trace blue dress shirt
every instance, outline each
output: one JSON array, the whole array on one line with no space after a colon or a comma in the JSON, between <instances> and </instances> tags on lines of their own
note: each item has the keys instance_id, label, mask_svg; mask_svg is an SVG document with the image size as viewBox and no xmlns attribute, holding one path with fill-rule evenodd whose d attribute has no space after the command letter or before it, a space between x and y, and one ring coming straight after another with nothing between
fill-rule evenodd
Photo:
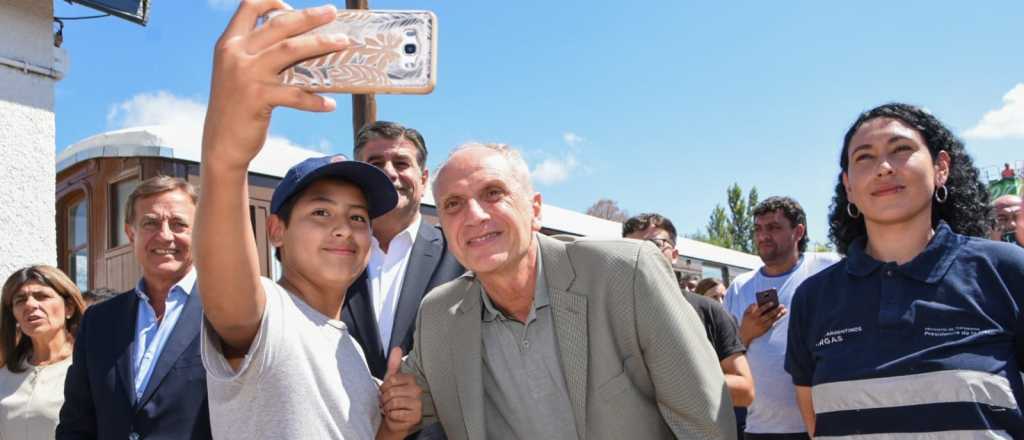
<instances>
[{"instance_id":1,"label":"blue dress shirt","mask_svg":"<svg viewBox=\"0 0 1024 440\"><path fill-rule=\"evenodd\" d=\"M135 293L140 299L137 311L133 356L134 390L134 400L138 401L144 393L158 359L184 308L185 304L191 293L196 280L194 267L180 280L172 287L166 298L164 315L162 320L158 321L154 309L150 303L144 280L140 280L135 289Z\"/></svg>"}]
</instances>

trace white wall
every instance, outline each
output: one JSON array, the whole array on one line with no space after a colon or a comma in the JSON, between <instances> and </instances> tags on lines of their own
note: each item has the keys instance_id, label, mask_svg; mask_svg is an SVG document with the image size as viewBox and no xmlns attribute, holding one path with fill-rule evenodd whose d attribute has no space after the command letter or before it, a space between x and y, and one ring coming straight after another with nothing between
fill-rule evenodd
<instances>
[{"instance_id":1,"label":"white wall","mask_svg":"<svg viewBox=\"0 0 1024 440\"><path fill-rule=\"evenodd\" d=\"M31 263L56 264L55 191L55 140L54 93L55 79L0 65L0 280L4 280L15 269ZM53 2L49 0L1 0L0 5L0 56L25 61L38 66L53 67L55 54L52 33Z\"/></svg>"}]
</instances>

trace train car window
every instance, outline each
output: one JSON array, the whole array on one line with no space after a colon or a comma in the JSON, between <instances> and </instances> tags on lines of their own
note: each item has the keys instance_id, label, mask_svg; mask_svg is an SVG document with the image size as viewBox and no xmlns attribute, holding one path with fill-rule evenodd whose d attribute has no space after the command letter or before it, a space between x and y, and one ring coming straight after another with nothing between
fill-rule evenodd
<instances>
[{"instance_id":1,"label":"train car window","mask_svg":"<svg viewBox=\"0 0 1024 440\"><path fill-rule=\"evenodd\" d=\"M704 262L702 269L702 278L714 278L725 279L724 266L717 265L712 263Z\"/></svg>"},{"instance_id":2,"label":"train car window","mask_svg":"<svg viewBox=\"0 0 1024 440\"><path fill-rule=\"evenodd\" d=\"M67 208L65 222L67 233L67 248L64 253L65 265L68 275L81 290L89 290L89 275L88 270L89 264L88 241L88 201L84 198Z\"/></svg>"},{"instance_id":3,"label":"train car window","mask_svg":"<svg viewBox=\"0 0 1024 440\"><path fill-rule=\"evenodd\" d=\"M110 247L113 248L129 244L129 241L124 228L126 216L125 207L129 196L139 184L139 180L136 177L115 182L111 185L110 198L111 201L110 206L111 213L110 234L111 240Z\"/></svg>"}]
</instances>

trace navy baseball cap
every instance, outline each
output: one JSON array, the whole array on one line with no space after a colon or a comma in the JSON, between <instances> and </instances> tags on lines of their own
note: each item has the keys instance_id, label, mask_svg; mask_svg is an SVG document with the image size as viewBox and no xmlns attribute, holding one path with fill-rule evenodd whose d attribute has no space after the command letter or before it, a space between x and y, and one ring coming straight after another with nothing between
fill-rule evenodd
<instances>
[{"instance_id":1,"label":"navy baseball cap","mask_svg":"<svg viewBox=\"0 0 1024 440\"><path fill-rule=\"evenodd\" d=\"M274 190L271 202L271 213L276 215L285 203L317 180L326 177L338 177L350 182L361 189L369 205L369 217L373 219L390 211L397 205L398 197L395 187L388 177L379 168L364 162L352 160L341 154L330 156L309 158L290 168L283 179Z\"/></svg>"}]
</instances>

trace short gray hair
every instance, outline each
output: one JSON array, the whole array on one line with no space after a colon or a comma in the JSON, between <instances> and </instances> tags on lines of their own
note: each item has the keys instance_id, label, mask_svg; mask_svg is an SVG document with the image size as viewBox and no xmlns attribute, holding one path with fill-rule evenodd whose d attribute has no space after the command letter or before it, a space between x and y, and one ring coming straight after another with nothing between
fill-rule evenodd
<instances>
[{"instance_id":1,"label":"short gray hair","mask_svg":"<svg viewBox=\"0 0 1024 440\"><path fill-rule=\"evenodd\" d=\"M434 173L434 178L431 189L436 195L436 187L441 173L455 155L463 151L473 149L485 149L499 154L503 157L513 170L513 176L527 195L532 196L533 192L529 168L527 164L518 150L510 147L506 144L494 143L467 142L458 146L451 151L448 156L437 168Z\"/></svg>"}]
</instances>

